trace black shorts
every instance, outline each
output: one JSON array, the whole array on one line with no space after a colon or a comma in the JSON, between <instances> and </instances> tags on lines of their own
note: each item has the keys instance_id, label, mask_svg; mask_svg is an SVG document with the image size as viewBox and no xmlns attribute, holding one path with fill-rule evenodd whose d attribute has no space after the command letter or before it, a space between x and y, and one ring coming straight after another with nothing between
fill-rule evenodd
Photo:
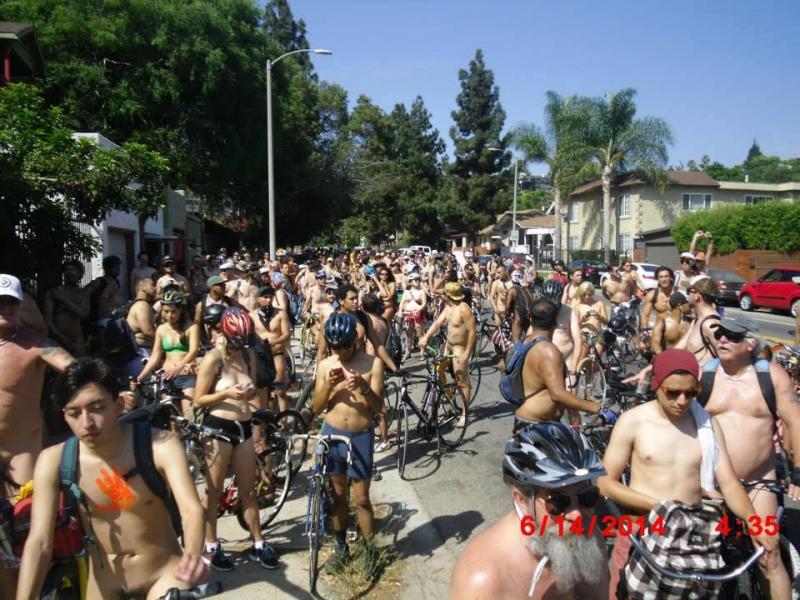
<instances>
[{"instance_id":1,"label":"black shorts","mask_svg":"<svg viewBox=\"0 0 800 600\"><path fill-rule=\"evenodd\" d=\"M231 436L232 440L231 443L234 447L252 437L252 420L242 421L222 418L211 415L206 415L203 421L203 425L211 428L218 429Z\"/></svg>"}]
</instances>

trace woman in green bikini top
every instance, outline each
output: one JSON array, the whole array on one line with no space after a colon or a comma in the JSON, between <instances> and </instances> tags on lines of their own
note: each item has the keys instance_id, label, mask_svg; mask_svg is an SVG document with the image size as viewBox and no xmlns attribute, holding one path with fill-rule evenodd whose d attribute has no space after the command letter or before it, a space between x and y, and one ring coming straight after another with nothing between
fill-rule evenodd
<instances>
[{"instance_id":1,"label":"woman in green bikini top","mask_svg":"<svg viewBox=\"0 0 800 600\"><path fill-rule=\"evenodd\" d=\"M159 369L163 370L165 380L172 380L183 393L181 412L187 417L191 415L191 408L196 382L194 362L200 348L200 331L197 325L187 319L186 303L185 298L180 292L169 290L162 300L161 312L164 322L156 328L153 351L142 372L137 378L138 382L146 380L150 374Z\"/></svg>"}]
</instances>

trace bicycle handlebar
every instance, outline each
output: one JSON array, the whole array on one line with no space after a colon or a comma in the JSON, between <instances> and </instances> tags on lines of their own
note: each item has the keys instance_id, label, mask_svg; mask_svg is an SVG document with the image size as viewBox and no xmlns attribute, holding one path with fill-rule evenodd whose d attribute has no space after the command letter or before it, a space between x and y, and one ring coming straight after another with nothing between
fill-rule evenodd
<instances>
[{"instance_id":1,"label":"bicycle handlebar","mask_svg":"<svg viewBox=\"0 0 800 600\"><path fill-rule=\"evenodd\" d=\"M293 434L291 437L291 442L313 440L329 449L331 443L344 443L347 447L347 464L351 463L352 444L350 438L346 436L333 434Z\"/></svg>"},{"instance_id":2,"label":"bicycle handlebar","mask_svg":"<svg viewBox=\"0 0 800 600\"><path fill-rule=\"evenodd\" d=\"M165 595L160 597L159 600L197 600L221 593L223 589L221 581L204 583L187 590L180 590L177 588L170 588Z\"/></svg>"},{"instance_id":3,"label":"bicycle handlebar","mask_svg":"<svg viewBox=\"0 0 800 600\"><path fill-rule=\"evenodd\" d=\"M170 420L178 425L182 430L190 431L195 434L200 438L207 437L215 438L231 444L243 442L241 437L229 434L221 430L193 422L179 415L171 415Z\"/></svg>"}]
</instances>

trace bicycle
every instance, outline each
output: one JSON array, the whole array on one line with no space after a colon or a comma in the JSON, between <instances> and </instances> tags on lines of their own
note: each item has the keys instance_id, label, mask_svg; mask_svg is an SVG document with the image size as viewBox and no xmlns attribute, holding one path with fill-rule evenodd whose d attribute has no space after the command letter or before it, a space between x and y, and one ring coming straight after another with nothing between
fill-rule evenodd
<instances>
[{"instance_id":1,"label":"bicycle","mask_svg":"<svg viewBox=\"0 0 800 600\"><path fill-rule=\"evenodd\" d=\"M597 343L602 334L584 331L582 335L584 343L589 349L589 354L581 360L576 369L577 380L572 387L576 390L576 395L584 400L598 402L602 408L607 408L609 404L606 397L607 383L605 372L608 367L604 362L597 348Z\"/></svg>"},{"instance_id":2,"label":"bicycle","mask_svg":"<svg viewBox=\"0 0 800 600\"><path fill-rule=\"evenodd\" d=\"M454 383L443 383L440 368L452 355L425 360L427 376L418 376L403 372L398 374L402 379L397 402L396 463L400 477L404 478L410 429L409 420L409 412L417 416L417 430L427 442L436 437L437 441L437 450L441 450L442 443L449 449L457 447L463 439L466 429L466 421L463 427L458 427L458 422L464 414L466 403L463 391ZM413 385L422 383L426 385L420 406L413 401L409 393L409 388Z\"/></svg>"},{"instance_id":3,"label":"bicycle","mask_svg":"<svg viewBox=\"0 0 800 600\"><path fill-rule=\"evenodd\" d=\"M311 595L315 594L318 575L318 555L324 540L328 507L332 502L327 460L331 443L344 443L347 447L347 463L351 465L351 443L349 437L338 435L321 435L304 434L302 435L293 435L291 439L293 444L297 440L316 440L312 473L308 481L307 494L308 499L304 535L308 535L309 545L309 583Z\"/></svg>"},{"instance_id":4,"label":"bicycle","mask_svg":"<svg viewBox=\"0 0 800 600\"><path fill-rule=\"evenodd\" d=\"M317 351L316 336L314 332L314 327L317 323L317 317L313 314L309 314L303 320L299 338L300 346L300 362L305 365L307 370L310 363L314 360Z\"/></svg>"}]
</instances>

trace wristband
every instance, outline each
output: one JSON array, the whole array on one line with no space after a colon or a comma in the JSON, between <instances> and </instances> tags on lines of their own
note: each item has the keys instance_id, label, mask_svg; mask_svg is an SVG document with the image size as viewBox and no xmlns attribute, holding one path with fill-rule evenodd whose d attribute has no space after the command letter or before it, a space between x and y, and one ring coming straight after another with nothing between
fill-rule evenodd
<instances>
[{"instance_id":1,"label":"wristband","mask_svg":"<svg viewBox=\"0 0 800 600\"><path fill-rule=\"evenodd\" d=\"M791 471L790 478L790 480L793 485L800 486L800 468L796 468Z\"/></svg>"}]
</instances>

